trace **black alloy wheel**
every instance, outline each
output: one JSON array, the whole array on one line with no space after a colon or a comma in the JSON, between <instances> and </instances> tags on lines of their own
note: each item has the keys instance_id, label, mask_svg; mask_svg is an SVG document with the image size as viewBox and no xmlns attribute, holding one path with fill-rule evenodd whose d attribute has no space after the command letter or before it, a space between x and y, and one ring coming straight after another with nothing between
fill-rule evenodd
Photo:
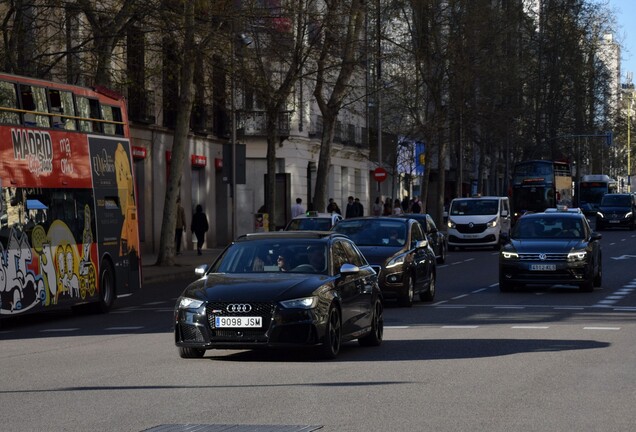
<instances>
[{"instance_id":1,"label":"black alloy wheel","mask_svg":"<svg viewBox=\"0 0 636 432\"><path fill-rule=\"evenodd\" d=\"M421 301L425 302L429 302L434 300L435 295L436 291L436 276L435 272L431 272L430 278L429 285L428 289L424 292L420 292L419 296Z\"/></svg>"},{"instance_id":2,"label":"black alloy wheel","mask_svg":"<svg viewBox=\"0 0 636 432\"><path fill-rule=\"evenodd\" d=\"M340 311L333 303L329 309L327 319L324 339L322 344L319 348L319 354L322 359L335 359L340 351L341 339L341 333L342 329L341 326Z\"/></svg>"},{"instance_id":3,"label":"black alloy wheel","mask_svg":"<svg viewBox=\"0 0 636 432\"><path fill-rule=\"evenodd\" d=\"M371 325L371 331L366 335L358 339L359 345L364 346L378 346L381 344L383 337L383 328L384 324L383 315L383 307L381 301L377 300L375 304Z\"/></svg>"},{"instance_id":4,"label":"black alloy wheel","mask_svg":"<svg viewBox=\"0 0 636 432\"><path fill-rule=\"evenodd\" d=\"M403 307L411 307L413 303L414 293L414 282L412 277L410 274L406 276L405 290L398 299L398 304Z\"/></svg>"}]
</instances>

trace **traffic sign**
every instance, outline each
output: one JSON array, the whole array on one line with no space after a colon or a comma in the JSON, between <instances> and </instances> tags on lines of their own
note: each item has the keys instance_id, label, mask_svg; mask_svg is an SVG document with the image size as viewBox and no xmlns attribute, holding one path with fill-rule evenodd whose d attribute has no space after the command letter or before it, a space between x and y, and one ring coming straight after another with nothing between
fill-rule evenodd
<instances>
[{"instance_id":1,"label":"traffic sign","mask_svg":"<svg viewBox=\"0 0 636 432\"><path fill-rule=\"evenodd\" d=\"M380 167L377 167L374 171L374 179L378 182L380 183L386 180L387 176L387 172L384 168Z\"/></svg>"}]
</instances>

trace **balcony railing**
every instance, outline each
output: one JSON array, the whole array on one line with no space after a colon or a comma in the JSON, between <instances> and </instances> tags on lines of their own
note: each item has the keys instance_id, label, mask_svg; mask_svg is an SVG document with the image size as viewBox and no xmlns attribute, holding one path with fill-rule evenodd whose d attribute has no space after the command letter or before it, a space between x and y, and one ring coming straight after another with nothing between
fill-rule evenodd
<instances>
[{"instance_id":1,"label":"balcony railing","mask_svg":"<svg viewBox=\"0 0 636 432\"><path fill-rule=\"evenodd\" d=\"M237 112L237 119L239 132L245 136L265 136L267 133L267 113L264 111L246 111L242 110ZM292 111L280 111L278 119L278 135L281 137L285 137L289 136Z\"/></svg>"}]
</instances>

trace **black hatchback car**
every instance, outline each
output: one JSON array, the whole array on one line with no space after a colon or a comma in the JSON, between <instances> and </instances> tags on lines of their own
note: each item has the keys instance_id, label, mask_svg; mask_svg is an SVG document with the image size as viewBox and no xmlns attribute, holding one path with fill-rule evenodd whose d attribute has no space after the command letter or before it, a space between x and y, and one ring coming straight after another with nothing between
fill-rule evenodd
<instances>
[{"instance_id":1,"label":"black hatchback car","mask_svg":"<svg viewBox=\"0 0 636 432\"><path fill-rule=\"evenodd\" d=\"M267 347L291 347L304 346L315 347L322 358L335 358L339 352L341 343L356 339L363 346L379 346L383 336L383 314L382 297L377 282L377 275L353 242L345 236L333 232L292 231L288 232L256 233L242 236L226 248L209 269L199 268L202 277L188 286L177 300L174 317L175 342L182 358L201 358L209 348L248 349Z\"/></svg>"},{"instance_id":2,"label":"black hatchback car","mask_svg":"<svg viewBox=\"0 0 636 432\"><path fill-rule=\"evenodd\" d=\"M533 284L548 285L578 285L581 291L593 291L594 286L600 286L602 279L602 264L601 235L592 231L587 219L582 212L573 212L557 211L551 212L528 214L520 218L515 225L509 238L505 239L499 255L499 287L502 292L510 291L517 287Z\"/></svg>"},{"instance_id":3,"label":"black hatchback car","mask_svg":"<svg viewBox=\"0 0 636 432\"><path fill-rule=\"evenodd\" d=\"M437 263L441 264L445 263L448 247L448 243L446 234L438 229L430 214L424 213L404 213L406 214L396 215L396 217L415 219L419 222L436 257Z\"/></svg>"},{"instance_id":4,"label":"black hatchback car","mask_svg":"<svg viewBox=\"0 0 636 432\"><path fill-rule=\"evenodd\" d=\"M386 216L388 217L367 217L346 219L338 223L332 230L346 235L352 239L378 274L380 288L385 298L396 298L401 306L412 306L414 295L419 294L421 301L433 301L436 290L436 262L434 254L419 223L413 219L404 219Z\"/></svg>"},{"instance_id":5,"label":"black hatchback car","mask_svg":"<svg viewBox=\"0 0 636 432\"><path fill-rule=\"evenodd\" d=\"M627 193L614 193L604 195L600 202L596 217L596 230L599 231L607 228L622 227L633 231L636 227L636 198L633 194Z\"/></svg>"}]
</instances>

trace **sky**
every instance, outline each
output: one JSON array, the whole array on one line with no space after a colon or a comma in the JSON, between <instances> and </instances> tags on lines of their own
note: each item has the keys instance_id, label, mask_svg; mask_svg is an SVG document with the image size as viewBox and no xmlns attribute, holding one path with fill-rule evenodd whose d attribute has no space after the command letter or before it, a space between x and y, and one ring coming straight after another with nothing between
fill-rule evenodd
<instances>
[{"instance_id":1,"label":"sky","mask_svg":"<svg viewBox=\"0 0 636 432\"><path fill-rule=\"evenodd\" d=\"M618 27L615 38L621 45L621 82L626 82L626 72L632 72L633 76L632 82L636 82L636 0L609 0L609 8L615 12Z\"/></svg>"}]
</instances>

